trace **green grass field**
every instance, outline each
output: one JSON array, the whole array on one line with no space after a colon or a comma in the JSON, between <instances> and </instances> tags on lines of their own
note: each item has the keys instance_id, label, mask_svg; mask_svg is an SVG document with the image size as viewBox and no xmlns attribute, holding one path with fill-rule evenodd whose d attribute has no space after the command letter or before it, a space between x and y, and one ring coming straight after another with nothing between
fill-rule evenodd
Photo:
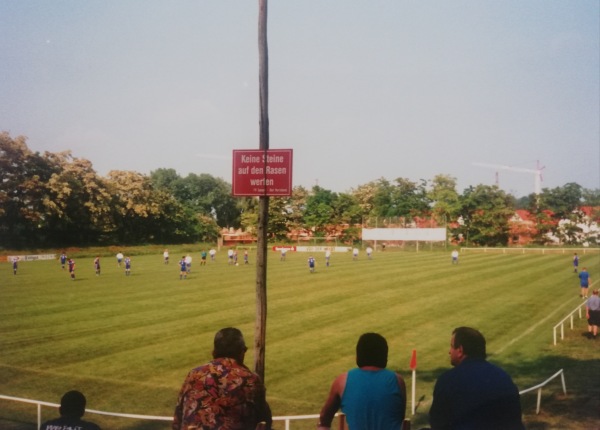
<instances>
[{"instance_id":1,"label":"green grass field","mask_svg":"<svg viewBox=\"0 0 600 430\"><path fill-rule=\"evenodd\" d=\"M568 393L564 397L558 381L549 384L542 399L542 414L535 415L535 392L523 396L522 402L528 429L592 429L599 411L600 339L592 342L581 335L587 328L585 321L577 319L575 330L566 330L566 340L552 346L552 327L582 302L568 255L462 253L459 265L451 265L449 252L377 252L371 261L363 253L357 262L349 254L333 254L331 267L325 267L324 255L318 252L316 273L309 273L306 253L288 253L287 261L280 263L278 253L269 253L266 367L267 396L275 416L319 413L334 376L354 366L354 347L360 334L372 330L386 336L390 347L389 367L405 376L410 399L411 373L409 366L412 350L417 350L417 413L412 418L414 430L426 424L436 376L449 368L448 347L452 328L465 324L482 330L488 341L489 360L507 369L521 390L538 384L564 367ZM57 403L65 391L78 388L88 396L88 408L120 413L171 416L182 380L190 369L209 360L215 331L225 326L236 326L243 331L249 346L253 341L256 308L254 252L250 255L250 265L228 266L225 251L218 252L217 261L201 267L198 248L187 280L179 280L178 254L171 250L171 264L162 264L162 253L132 256L132 275L127 278L113 257L102 257L102 276L94 276L93 258L77 258L77 279L73 282L57 261L22 262L15 277L9 263L0 263L0 394ZM16 421L33 430L36 419L36 406L0 400L0 419ZM170 424L87 415L106 429L168 429ZM596 287L600 276L600 254L583 254L580 266L587 266ZM315 420L292 423L292 429L314 428ZM43 407L43 420L56 416L57 410ZM253 366L252 348L246 356L246 365Z\"/></svg>"}]
</instances>

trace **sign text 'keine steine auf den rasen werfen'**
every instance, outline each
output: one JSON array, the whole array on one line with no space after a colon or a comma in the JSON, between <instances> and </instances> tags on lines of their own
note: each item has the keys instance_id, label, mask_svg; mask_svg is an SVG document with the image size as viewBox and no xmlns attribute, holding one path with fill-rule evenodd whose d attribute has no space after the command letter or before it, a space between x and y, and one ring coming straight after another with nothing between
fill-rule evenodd
<instances>
[{"instance_id":1,"label":"sign text 'keine steine auf den rasen werfen'","mask_svg":"<svg viewBox=\"0 0 600 430\"><path fill-rule=\"evenodd\" d=\"M290 196L292 192L292 171L293 149L273 149L271 150L233 150L232 196Z\"/></svg>"}]
</instances>

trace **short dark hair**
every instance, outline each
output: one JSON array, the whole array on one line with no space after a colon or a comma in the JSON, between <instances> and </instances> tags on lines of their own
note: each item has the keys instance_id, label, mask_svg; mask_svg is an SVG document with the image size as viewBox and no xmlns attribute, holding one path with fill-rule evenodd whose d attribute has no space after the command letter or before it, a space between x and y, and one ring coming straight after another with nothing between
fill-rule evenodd
<instances>
[{"instance_id":1,"label":"short dark hair","mask_svg":"<svg viewBox=\"0 0 600 430\"><path fill-rule=\"evenodd\" d=\"M247 350L245 342L242 333L239 329L231 327L220 329L216 334L214 340L214 352L213 354L215 358L225 357L230 358L237 358Z\"/></svg>"},{"instance_id":2,"label":"short dark hair","mask_svg":"<svg viewBox=\"0 0 600 430\"><path fill-rule=\"evenodd\" d=\"M83 416L85 412L86 402L86 398L80 391L73 390L64 394L61 399L60 413L62 416L75 417L79 418Z\"/></svg>"},{"instance_id":3,"label":"short dark hair","mask_svg":"<svg viewBox=\"0 0 600 430\"><path fill-rule=\"evenodd\" d=\"M358 367L369 366L374 366L384 368L387 366L388 352L388 345L386 339L378 333L364 333L358 340L356 348L356 360Z\"/></svg>"},{"instance_id":4,"label":"short dark hair","mask_svg":"<svg viewBox=\"0 0 600 430\"><path fill-rule=\"evenodd\" d=\"M475 329L470 327L459 327L453 330L454 339L454 343L453 347L456 348L462 346L463 352L467 357L484 359L487 357L486 348L486 341L482 333Z\"/></svg>"}]
</instances>

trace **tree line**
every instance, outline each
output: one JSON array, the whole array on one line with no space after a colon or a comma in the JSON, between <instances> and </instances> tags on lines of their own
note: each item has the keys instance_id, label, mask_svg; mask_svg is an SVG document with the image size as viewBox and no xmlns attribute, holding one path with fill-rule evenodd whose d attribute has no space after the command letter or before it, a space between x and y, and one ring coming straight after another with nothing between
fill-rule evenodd
<instances>
[{"instance_id":1,"label":"tree line","mask_svg":"<svg viewBox=\"0 0 600 430\"><path fill-rule=\"evenodd\" d=\"M95 171L90 161L72 156L71 151L38 153L30 150L23 135L13 138L5 131L0 136L0 247L7 249L43 248L120 244L216 242L220 230L225 227L254 232L258 218L258 198L232 198L230 183L208 174L192 174L182 177L173 168L160 168L147 175L132 171L112 170L104 178ZM510 234L510 220L516 209L527 209L536 222L535 242L543 245L547 240L547 233L558 235L565 244L581 240L577 226L583 215L578 209L584 206L596 208L595 219L599 218L600 190L586 189L573 182L518 199L494 186L482 185L470 186L459 194L455 177L441 173L432 179L415 181L401 177L391 180L381 178L356 187L348 192L337 193L315 185L311 190L300 186L294 187L291 197L270 198L268 231L272 240L285 241L292 232L305 231L316 237L334 236L347 243L359 241L360 228L389 225L410 226L417 220L427 219L437 226L447 226L451 236L474 245L507 245Z\"/></svg>"}]
</instances>

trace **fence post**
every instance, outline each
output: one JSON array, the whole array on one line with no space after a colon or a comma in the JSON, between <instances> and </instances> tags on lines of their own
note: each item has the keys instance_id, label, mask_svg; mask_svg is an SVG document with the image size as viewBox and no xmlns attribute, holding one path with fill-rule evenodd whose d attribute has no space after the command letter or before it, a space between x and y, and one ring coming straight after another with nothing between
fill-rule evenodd
<instances>
[{"instance_id":1,"label":"fence post","mask_svg":"<svg viewBox=\"0 0 600 430\"><path fill-rule=\"evenodd\" d=\"M573 312L570 316L570 327L572 331L574 327L573 322L574 324Z\"/></svg>"},{"instance_id":2,"label":"fence post","mask_svg":"<svg viewBox=\"0 0 600 430\"><path fill-rule=\"evenodd\" d=\"M566 385L564 374L564 373L561 368L561 379L563 390L564 395L566 395L567 394Z\"/></svg>"},{"instance_id":3,"label":"fence post","mask_svg":"<svg viewBox=\"0 0 600 430\"><path fill-rule=\"evenodd\" d=\"M541 405L541 396L542 390L541 386L538 390L537 401L536 414L539 414Z\"/></svg>"}]
</instances>

